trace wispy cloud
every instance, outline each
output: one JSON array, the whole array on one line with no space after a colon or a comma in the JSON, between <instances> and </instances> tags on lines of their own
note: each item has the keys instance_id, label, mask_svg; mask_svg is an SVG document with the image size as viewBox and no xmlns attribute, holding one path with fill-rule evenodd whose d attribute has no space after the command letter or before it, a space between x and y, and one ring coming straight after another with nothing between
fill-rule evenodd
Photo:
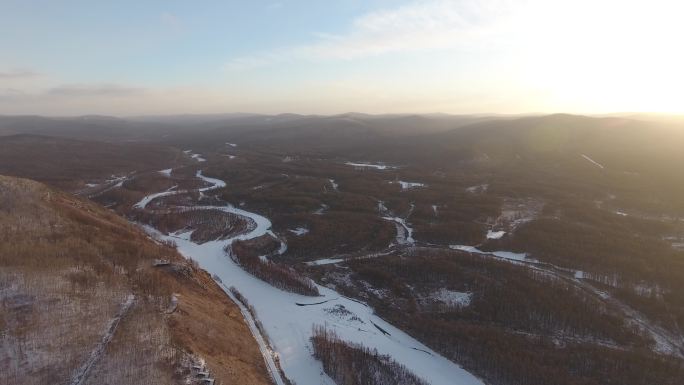
<instances>
[{"instance_id":1,"label":"wispy cloud","mask_svg":"<svg viewBox=\"0 0 684 385\"><path fill-rule=\"evenodd\" d=\"M78 97L85 97L83 96L94 97L100 96L107 97L121 97L141 94L145 91L143 88L131 87L113 84L99 84L95 85L64 85L52 88L46 91L44 95L53 96Z\"/></svg>"},{"instance_id":2,"label":"wispy cloud","mask_svg":"<svg viewBox=\"0 0 684 385\"><path fill-rule=\"evenodd\" d=\"M97 84L91 85L87 84L77 85L67 84L45 89L33 90L14 88L0 88L0 101L7 103L15 103L24 102L29 103L47 102L70 101L83 102L87 100L105 100L114 99L119 100L134 97L143 97L148 93L148 89L112 84Z\"/></svg>"},{"instance_id":3,"label":"wispy cloud","mask_svg":"<svg viewBox=\"0 0 684 385\"><path fill-rule=\"evenodd\" d=\"M169 12L164 12L160 15L160 19L162 23L163 24L170 27L174 28L178 28L181 24L181 23L180 19L176 15Z\"/></svg>"},{"instance_id":4,"label":"wispy cloud","mask_svg":"<svg viewBox=\"0 0 684 385\"><path fill-rule=\"evenodd\" d=\"M26 96L25 92L18 89L12 88L2 88L0 91L0 101L7 102L14 102L22 100Z\"/></svg>"},{"instance_id":5,"label":"wispy cloud","mask_svg":"<svg viewBox=\"0 0 684 385\"><path fill-rule=\"evenodd\" d=\"M13 69L9 70L4 71L0 70L0 79L7 79L11 80L16 79L23 79L32 78L40 76L39 73L31 70L23 69Z\"/></svg>"},{"instance_id":6,"label":"wispy cloud","mask_svg":"<svg viewBox=\"0 0 684 385\"><path fill-rule=\"evenodd\" d=\"M483 39L493 36L496 32L492 27L495 22L512 10L512 0L424 0L414 2L397 8L372 12L359 17L352 22L347 32L340 34L317 34L314 42L288 47L282 47L271 51L235 58L227 63L226 68L230 70L260 67L291 60L348 60L391 53L450 49L464 45L482 43Z\"/></svg>"}]
</instances>

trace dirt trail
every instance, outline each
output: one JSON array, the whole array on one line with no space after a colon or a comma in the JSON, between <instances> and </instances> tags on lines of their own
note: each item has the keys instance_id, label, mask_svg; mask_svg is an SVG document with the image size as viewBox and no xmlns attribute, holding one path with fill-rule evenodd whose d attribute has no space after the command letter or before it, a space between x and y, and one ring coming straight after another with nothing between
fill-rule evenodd
<instances>
[{"instance_id":1,"label":"dirt trail","mask_svg":"<svg viewBox=\"0 0 684 385\"><path fill-rule=\"evenodd\" d=\"M72 378L70 385L80 385L84 383L87 378L89 373L93 366L97 363L104 353L107 346L112 339L121 320L128 312L136 300L134 295L129 295L122 305L119 311L111 321L102 339L93 350L83 364L77 369Z\"/></svg>"}]
</instances>

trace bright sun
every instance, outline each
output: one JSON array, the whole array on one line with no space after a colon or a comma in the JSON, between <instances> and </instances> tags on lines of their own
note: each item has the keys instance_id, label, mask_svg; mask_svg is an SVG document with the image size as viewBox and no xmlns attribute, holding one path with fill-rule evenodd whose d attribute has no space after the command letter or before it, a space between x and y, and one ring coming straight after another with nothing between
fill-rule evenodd
<instances>
[{"instance_id":1,"label":"bright sun","mask_svg":"<svg viewBox=\"0 0 684 385\"><path fill-rule=\"evenodd\" d=\"M579 111L643 111L684 113L684 51L683 47L684 25L680 19L684 11L684 2L661 0L649 1L579 0L575 1L536 1L520 13L517 21L520 32L516 46L521 49L521 63L526 82L540 90L559 106L574 106Z\"/></svg>"}]
</instances>

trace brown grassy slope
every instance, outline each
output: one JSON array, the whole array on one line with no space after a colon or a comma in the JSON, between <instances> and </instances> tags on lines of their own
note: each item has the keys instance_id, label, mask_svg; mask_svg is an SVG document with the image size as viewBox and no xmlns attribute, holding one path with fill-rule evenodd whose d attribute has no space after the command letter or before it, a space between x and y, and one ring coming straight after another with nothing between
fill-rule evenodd
<instances>
[{"instance_id":1,"label":"brown grassy slope","mask_svg":"<svg viewBox=\"0 0 684 385\"><path fill-rule=\"evenodd\" d=\"M95 205L29 180L0 176L0 384L20 384L67 383L101 340L109 324L129 294L135 295L136 301L122 319L112 339L84 382L92 384L164 384L183 383L192 376L189 364L203 358L217 384L269 384L270 380L258 348L237 308L205 272L199 270L166 245L157 244L123 219ZM152 266L154 259L169 259L172 265L161 268ZM172 294L178 298L178 307L168 315Z\"/></svg>"}]
</instances>

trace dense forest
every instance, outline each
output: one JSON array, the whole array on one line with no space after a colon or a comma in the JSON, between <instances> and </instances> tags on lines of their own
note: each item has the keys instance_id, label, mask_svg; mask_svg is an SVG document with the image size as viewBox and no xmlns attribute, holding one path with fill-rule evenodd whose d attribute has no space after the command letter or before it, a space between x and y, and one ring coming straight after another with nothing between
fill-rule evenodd
<instances>
[{"instance_id":1,"label":"dense forest","mask_svg":"<svg viewBox=\"0 0 684 385\"><path fill-rule=\"evenodd\" d=\"M261 257L245 242L239 241L235 241L227 252L231 255L234 260L241 265L244 269L260 279L264 280L273 286L283 290L309 296L316 296L320 295L318 289L312 280L299 274L296 270L288 266L276 263Z\"/></svg>"},{"instance_id":2,"label":"dense forest","mask_svg":"<svg viewBox=\"0 0 684 385\"><path fill-rule=\"evenodd\" d=\"M253 225L243 218L218 210L209 210L189 209L181 212L164 212L160 213L136 212L129 217L135 220L150 225L167 234L179 231L192 231L190 237L193 242L202 243L212 240L219 239L243 232Z\"/></svg>"},{"instance_id":3,"label":"dense forest","mask_svg":"<svg viewBox=\"0 0 684 385\"><path fill-rule=\"evenodd\" d=\"M527 252L532 258L566 268L582 271L582 277L617 295L667 328L679 332L679 325L684 324L684 282L681 278L684 274L684 252L673 248L671 242L666 241L666 237L680 234L683 226L677 221L661 221L621 215L571 204L546 208L556 213L555 217L546 216L522 225L512 236L499 241L489 242L484 249L507 249Z\"/></svg>"},{"instance_id":4,"label":"dense forest","mask_svg":"<svg viewBox=\"0 0 684 385\"><path fill-rule=\"evenodd\" d=\"M637 329L626 324L618 310L566 282L539 272L505 262L454 252L417 251L403 258L385 257L348 262L351 274L330 269L317 272L325 282L332 283L343 293L365 299L386 319L438 351L494 384L538 385L545 384L639 384L676 384L684 373L682 362L674 357L653 355L650 350L653 341ZM447 304L440 294L445 289L454 293L469 293L471 300L464 305Z\"/></svg>"},{"instance_id":5,"label":"dense forest","mask_svg":"<svg viewBox=\"0 0 684 385\"><path fill-rule=\"evenodd\" d=\"M309 277L346 295L367 302L386 320L493 385L678 385L684 377L681 354L657 339L661 328L680 345L684 318L684 199L684 180L673 165L682 164L682 138L680 127L632 119L556 115L522 118L464 118L463 126L456 117L352 117L359 125L347 126L347 117L273 117L270 123L244 118L238 122L227 119L194 126L197 130L155 128L134 137L145 139L125 150L119 141L83 142L70 140L68 132L57 139L38 138L32 150L30 136L1 137L0 147L14 151L3 158L4 172L35 176L95 201L134 221L151 224L163 231L193 230L192 241L202 242L244 232L252 223L216 210L164 211L171 206L231 204L271 219L274 237L235 242L229 252L245 270L281 289L307 295L319 295ZM142 292L158 290L162 307L173 292L160 278L139 273L140 260L162 259L174 251L97 244L99 220L77 229L88 242L26 232L40 240L35 246L41 253L54 241L77 267L66 276L70 290L93 287L112 271L124 271ZM347 357L371 362L375 372L389 361L359 346L340 347L334 337L325 348L343 370L326 372L338 381L354 381ZM187 190L204 186L195 176L200 168L205 175L225 180L228 185L209 194L187 193L157 199L145 213L130 207L146 195L172 189ZM451 245L472 246L486 252L510 251L528 255L511 259L448 249ZM413 232L414 244L397 244L397 228L388 218L401 218ZM5 228L2 245L31 260L28 246L13 245ZM319 266L302 263L325 258L348 261ZM381 168L350 166L347 162L375 162L388 166ZM45 218L40 224L58 230L63 222ZM207 162L198 162L180 149L200 152ZM96 167L97 149L103 150L102 164ZM412 124L424 124L425 131L411 131ZM170 272L187 278L186 268ZM82 267L82 258L99 262ZM396 123L402 134L389 135ZM39 154L35 163L28 153ZM401 182L416 184L405 189Z\"/></svg>"},{"instance_id":6,"label":"dense forest","mask_svg":"<svg viewBox=\"0 0 684 385\"><path fill-rule=\"evenodd\" d=\"M313 328L311 340L314 350L314 356L322 362L325 372L334 380L337 385L428 385L427 383L414 375L403 366L393 361L390 357L381 355L377 351L369 349L361 345L346 342L338 337L334 331L327 329L323 326Z\"/></svg>"}]
</instances>

